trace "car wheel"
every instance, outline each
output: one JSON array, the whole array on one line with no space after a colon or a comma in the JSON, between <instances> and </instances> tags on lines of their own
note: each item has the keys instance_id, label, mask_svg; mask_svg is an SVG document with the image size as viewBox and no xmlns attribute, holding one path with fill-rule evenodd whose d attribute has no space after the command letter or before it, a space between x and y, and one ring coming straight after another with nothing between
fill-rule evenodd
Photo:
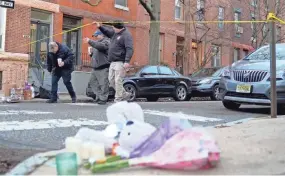
<instances>
[{"instance_id":1,"label":"car wheel","mask_svg":"<svg viewBox=\"0 0 285 176\"><path fill-rule=\"evenodd\" d=\"M241 105L242 104L238 104L231 101L223 101L223 104L225 108L232 110L238 110Z\"/></svg>"},{"instance_id":2,"label":"car wheel","mask_svg":"<svg viewBox=\"0 0 285 176\"><path fill-rule=\"evenodd\" d=\"M155 102L158 101L159 97L153 96L149 97L146 97L147 101L151 102Z\"/></svg>"},{"instance_id":3,"label":"car wheel","mask_svg":"<svg viewBox=\"0 0 285 176\"><path fill-rule=\"evenodd\" d=\"M136 99L137 91L135 87L131 84L127 84L125 85L124 86L125 90L130 93L131 93L131 97L130 97L129 101L134 101Z\"/></svg>"},{"instance_id":4,"label":"car wheel","mask_svg":"<svg viewBox=\"0 0 285 176\"><path fill-rule=\"evenodd\" d=\"M215 85L213 88L212 96L211 97L210 96L211 100L215 101L219 100L219 85Z\"/></svg>"},{"instance_id":5,"label":"car wheel","mask_svg":"<svg viewBox=\"0 0 285 176\"><path fill-rule=\"evenodd\" d=\"M180 85L176 88L175 93L174 100L179 101L186 101L190 99L191 98L188 94L187 96L187 90L185 86L181 85Z\"/></svg>"}]
</instances>

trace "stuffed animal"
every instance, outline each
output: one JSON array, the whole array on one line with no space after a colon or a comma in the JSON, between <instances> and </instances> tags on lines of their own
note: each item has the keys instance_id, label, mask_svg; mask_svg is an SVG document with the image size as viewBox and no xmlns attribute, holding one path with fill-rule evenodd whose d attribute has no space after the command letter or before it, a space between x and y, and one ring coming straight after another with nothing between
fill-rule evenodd
<instances>
[{"instance_id":1,"label":"stuffed animal","mask_svg":"<svg viewBox=\"0 0 285 176\"><path fill-rule=\"evenodd\" d=\"M86 128L81 128L78 132L75 137L80 139L84 141L89 141L98 143L102 143L105 145L105 149L108 154L112 150L113 143L118 143L122 150L130 153L131 152L146 139L157 129L150 124L144 122L144 114L142 109L140 105L136 103L118 102L108 107L106 113L109 125L102 131L95 130Z\"/></svg>"},{"instance_id":2,"label":"stuffed animal","mask_svg":"<svg viewBox=\"0 0 285 176\"><path fill-rule=\"evenodd\" d=\"M121 131L119 136L118 141L119 145L125 150L129 152L131 152L134 150L143 142L155 131L156 131L156 128L150 124L136 120L131 120L133 121L128 121Z\"/></svg>"}]
</instances>

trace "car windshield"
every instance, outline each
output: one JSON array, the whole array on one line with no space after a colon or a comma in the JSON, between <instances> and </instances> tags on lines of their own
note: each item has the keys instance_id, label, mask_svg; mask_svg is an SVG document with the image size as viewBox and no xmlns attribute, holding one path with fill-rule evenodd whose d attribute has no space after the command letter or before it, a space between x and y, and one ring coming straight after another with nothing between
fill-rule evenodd
<instances>
[{"instance_id":1,"label":"car windshield","mask_svg":"<svg viewBox=\"0 0 285 176\"><path fill-rule=\"evenodd\" d=\"M218 77L221 73L224 68L220 68L220 69L216 71L216 72L212 74L212 77Z\"/></svg>"},{"instance_id":2,"label":"car windshield","mask_svg":"<svg viewBox=\"0 0 285 176\"><path fill-rule=\"evenodd\" d=\"M265 46L260 48L255 52L254 52L244 59L245 60L270 60L270 48L269 46ZM283 45L276 45L276 59L279 60L285 60L285 45L281 44Z\"/></svg>"}]
</instances>

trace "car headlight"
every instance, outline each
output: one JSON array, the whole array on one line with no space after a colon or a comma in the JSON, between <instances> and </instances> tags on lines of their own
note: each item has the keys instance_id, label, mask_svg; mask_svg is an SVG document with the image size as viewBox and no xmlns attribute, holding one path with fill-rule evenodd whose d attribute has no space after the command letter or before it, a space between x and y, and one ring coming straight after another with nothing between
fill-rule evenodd
<instances>
[{"instance_id":1,"label":"car headlight","mask_svg":"<svg viewBox=\"0 0 285 176\"><path fill-rule=\"evenodd\" d=\"M205 79L201 79L203 80L199 81L199 84L209 84L213 81L212 80L207 78Z\"/></svg>"},{"instance_id":2,"label":"car headlight","mask_svg":"<svg viewBox=\"0 0 285 176\"><path fill-rule=\"evenodd\" d=\"M276 74L276 81L285 80L285 71L277 71ZM270 77L266 80L269 81L270 81Z\"/></svg>"},{"instance_id":3,"label":"car headlight","mask_svg":"<svg viewBox=\"0 0 285 176\"><path fill-rule=\"evenodd\" d=\"M231 77L230 70L229 69L225 69L222 74L223 77L228 78L230 79Z\"/></svg>"}]
</instances>

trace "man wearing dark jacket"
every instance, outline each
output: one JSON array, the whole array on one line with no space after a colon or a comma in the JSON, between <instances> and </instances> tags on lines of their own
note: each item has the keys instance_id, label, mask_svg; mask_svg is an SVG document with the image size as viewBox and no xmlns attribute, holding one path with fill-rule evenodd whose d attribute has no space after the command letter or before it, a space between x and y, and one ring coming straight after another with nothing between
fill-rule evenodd
<instances>
[{"instance_id":1,"label":"man wearing dark jacket","mask_svg":"<svg viewBox=\"0 0 285 176\"><path fill-rule=\"evenodd\" d=\"M108 55L108 59L111 63L109 71L109 80L111 87L115 88L116 93L115 96L115 102L126 100L130 100L129 99L131 95L130 93L126 92L123 86L123 79L125 75L126 70L125 69L129 67L129 64L131 59L133 55L133 40L131 35L129 31L127 30L122 21L114 21L112 29L105 26L101 26L100 23L96 22L97 26L99 29L103 34L111 39L111 42L109 48Z\"/></svg>"},{"instance_id":2,"label":"man wearing dark jacket","mask_svg":"<svg viewBox=\"0 0 285 176\"><path fill-rule=\"evenodd\" d=\"M63 83L64 83L72 99L72 103L76 103L76 95L73 88L71 81L71 73L72 73L74 69L73 65L74 55L70 49L66 46L62 44L55 42L50 42L49 45L49 51L47 61L47 67L48 71L52 73L52 86L51 95L52 93L51 99L46 102L49 103L57 103L58 82L62 76Z\"/></svg>"},{"instance_id":3,"label":"man wearing dark jacket","mask_svg":"<svg viewBox=\"0 0 285 176\"><path fill-rule=\"evenodd\" d=\"M108 50L110 42L110 39L104 36L101 31L96 31L93 36L97 38L98 40L96 41L88 39L90 38L86 38L83 40L91 46L92 46L92 53L91 53L93 65L93 70L91 74L90 81L90 85L93 91L96 95L97 103L102 105L106 103L108 99L109 93L109 86L108 75L109 71L110 63L108 60Z\"/></svg>"}]
</instances>

